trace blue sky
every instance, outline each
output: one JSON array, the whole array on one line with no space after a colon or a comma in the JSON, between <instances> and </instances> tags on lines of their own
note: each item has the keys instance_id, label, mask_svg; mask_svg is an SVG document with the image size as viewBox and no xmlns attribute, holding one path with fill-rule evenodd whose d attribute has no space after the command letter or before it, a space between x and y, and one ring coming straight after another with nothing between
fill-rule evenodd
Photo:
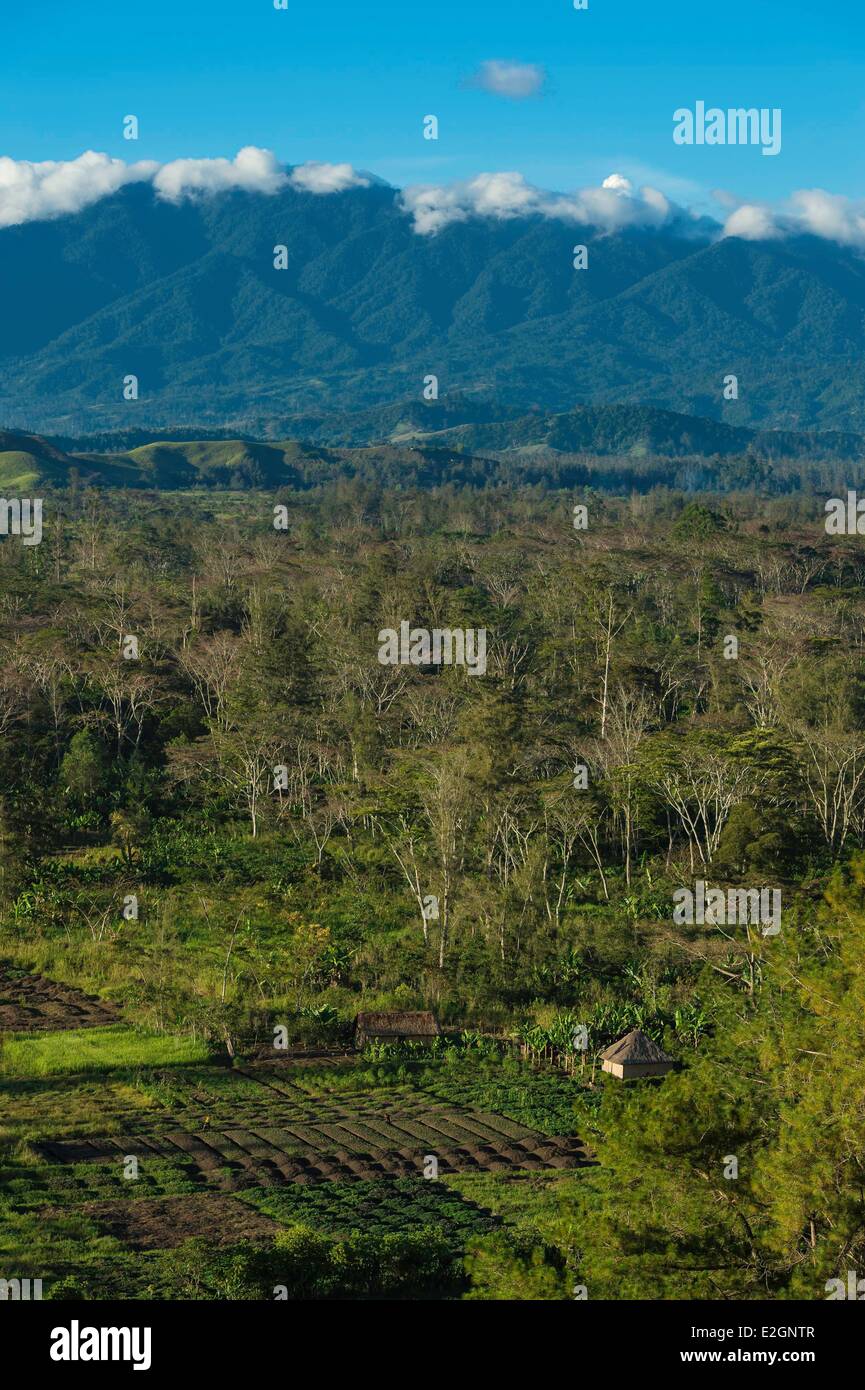
<instances>
[{"instance_id":1,"label":"blue sky","mask_svg":"<svg viewBox=\"0 0 865 1390\"><path fill-rule=\"evenodd\" d=\"M794 189L818 186L857 197L863 188L865 86L856 57L865 29L861 7L847 0L816 5L804 0L719 0L714 5L653 0L589 0L588 12L576 12L570 0L295 0L278 12L270 0L150 0L137 6L106 0L45 0L5 8L0 69L0 153L27 160L70 159L89 147L128 159L231 155L246 144L265 146L286 162L346 161L400 184L461 179L486 170L517 170L544 188L567 189L597 182L614 170L655 185L682 202L698 206L711 188L729 189L743 198L782 199ZM784 145L775 159L751 147L681 147L672 142L672 112L701 98L711 105L781 107ZM537 64L547 72L543 94L516 102L466 84L481 63L495 58ZM120 120L130 112L140 117L139 142L123 141ZM431 112L441 121L439 141L423 141L420 120Z\"/></svg>"}]
</instances>

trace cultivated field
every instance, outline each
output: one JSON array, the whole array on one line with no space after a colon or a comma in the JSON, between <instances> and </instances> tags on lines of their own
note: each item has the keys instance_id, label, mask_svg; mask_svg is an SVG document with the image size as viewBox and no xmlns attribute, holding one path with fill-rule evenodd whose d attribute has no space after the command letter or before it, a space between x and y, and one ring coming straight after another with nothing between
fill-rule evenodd
<instances>
[{"instance_id":1,"label":"cultivated field","mask_svg":"<svg viewBox=\"0 0 865 1390\"><path fill-rule=\"evenodd\" d=\"M87 1262L99 1269L99 1255L170 1251L201 1239L214 1248L268 1247L284 1232L307 1227L342 1240L374 1233L395 1237L433 1231L455 1253L471 1235L492 1231L501 1223L497 1214L446 1185L447 1178L474 1173L512 1175L573 1170L587 1161L581 1142L571 1135L547 1132L472 1101L474 1077L432 1061L398 1067L372 1066L359 1055L270 1058L221 1064L184 1040L137 1033L82 996L17 972L14 987L20 999L56 999L66 1008L55 1031L48 1032L40 1019L32 1033L7 1031L0 1053L4 1101L0 1126L0 1206L7 1220L2 1263L31 1264L42 1279L59 1278L61 1296L76 1267L66 1243L88 1242ZM524 1093L543 1093L548 1080L526 1070L522 1085L501 1092L504 1109L525 1105ZM561 1129L561 1116L550 1110L550 1129ZM33 1220L38 1219L40 1237L32 1247Z\"/></svg>"}]
</instances>

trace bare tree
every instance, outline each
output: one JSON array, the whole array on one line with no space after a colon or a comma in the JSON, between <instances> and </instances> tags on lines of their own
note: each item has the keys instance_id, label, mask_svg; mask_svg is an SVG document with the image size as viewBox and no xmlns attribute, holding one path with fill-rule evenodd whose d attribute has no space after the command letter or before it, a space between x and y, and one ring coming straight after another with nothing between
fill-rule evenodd
<instances>
[{"instance_id":1,"label":"bare tree","mask_svg":"<svg viewBox=\"0 0 865 1390\"><path fill-rule=\"evenodd\" d=\"M636 850L636 794L638 782L637 758L639 749L653 719L652 700L642 691L635 691L618 684L609 699L607 738L595 746L594 760L603 770L609 785L611 801L615 812L621 823L627 885L631 883L632 852Z\"/></svg>"},{"instance_id":2,"label":"bare tree","mask_svg":"<svg viewBox=\"0 0 865 1390\"><path fill-rule=\"evenodd\" d=\"M783 677L793 662L794 655L774 645L769 649L759 652L740 664L739 670L741 683L743 687L745 704L756 727L765 728L776 726L780 721L778 694Z\"/></svg>"},{"instance_id":3,"label":"bare tree","mask_svg":"<svg viewBox=\"0 0 865 1390\"><path fill-rule=\"evenodd\" d=\"M108 709L101 711L100 717L110 723L114 734L116 754L120 755L126 742L136 745L140 742L144 721L149 713L165 696L160 693L157 677L138 668L134 663L100 655L90 666L85 675L86 684L96 688Z\"/></svg>"},{"instance_id":4,"label":"bare tree","mask_svg":"<svg viewBox=\"0 0 865 1390\"><path fill-rule=\"evenodd\" d=\"M229 693L240 677L242 669L242 642L235 634L220 630L213 637L201 640L193 646L187 646L177 653L180 664L193 685L205 716L220 732L227 732L230 726L227 704Z\"/></svg>"},{"instance_id":5,"label":"bare tree","mask_svg":"<svg viewBox=\"0 0 865 1390\"><path fill-rule=\"evenodd\" d=\"M626 624L633 610L620 617L616 613L613 586L607 589L605 596L592 605L597 631L597 643L599 656L603 665L601 692L597 700L601 707L601 724L600 735L602 739L606 737L610 668L614 641Z\"/></svg>"},{"instance_id":6,"label":"bare tree","mask_svg":"<svg viewBox=\"0 0 865 1390\"><path fill-rule=\"evenodd\" d=\"M593 799L569 790L544 806L544 821L547 840L557 851L557 863L556 877L550 880L546 865L544 870L545 904L548 917L558 926L569 880L573 857L578 844L588 853L598 870L605 899L610 899L600 846L600 829L603 811ZM549 888L551 882L553 891L552 899Z\"/></svg>"},{"instance_id":7,"label":"bare tree","mask_svg":"<svg viewBox=\"0 0 865 1390\"><path fill-rule=\"evenodd\" d=\"M801 750L801 769L811 808L816 816L827 844L836 853L840 852L851 834L861 841L865 830L865 736L857 732L845 733L838 729L828 728L816 730L799 721L789 727Z\"/></svg>"},{"instance_id":8,"label":"bare tree","mask_svg":"<svg viewBox=\"0 0 865 1390\"><path fill-rule=\"evenodd\" d=\"M251 726L246 729L225 734L216 733L209 739L203 739L191 745L179 745L169 750L169 761L173 777L180 782L201 782L212 778L225 789L233 806L246 812L249 818L252 836L257 837L262 808L266 807L272 786L273 768L281 763L281 742L270 729Z\"/></svg>"},{"instance_id":9,"label":"bare tree","mask_svg":"<svg viewBox=\"0 0 865 1390\"><path fill-rule=\"evenodd\" d=\"M683 748L677 751L675 758L649 774L648 782L665 800L679 818L687 836L692 870L695 850L703 866L710 864L717 850L724 825L731 810L740 800L756 791L763 780L748 764L707 748Z\"/></svg>"}]
</instances>

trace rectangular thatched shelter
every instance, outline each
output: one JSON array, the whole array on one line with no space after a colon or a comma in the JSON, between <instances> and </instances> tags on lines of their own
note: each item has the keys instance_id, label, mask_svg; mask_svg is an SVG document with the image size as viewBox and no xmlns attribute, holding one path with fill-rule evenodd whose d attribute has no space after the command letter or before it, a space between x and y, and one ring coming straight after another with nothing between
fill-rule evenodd
<instances>
[{"instance_id":1,"label":"rectangular thatched shelter","mask_svg":"<svg viewBox=\"0 0 865 1390\"><path fill-rule=\"evenodd\" d=\"M355 1021L355 1045L360 1048L370 1041L431 1041L440 1035L440 1029L432 1011L407 1012L403 1011L363 1012L357 1015Z\"/></svg>"}]
</instances>

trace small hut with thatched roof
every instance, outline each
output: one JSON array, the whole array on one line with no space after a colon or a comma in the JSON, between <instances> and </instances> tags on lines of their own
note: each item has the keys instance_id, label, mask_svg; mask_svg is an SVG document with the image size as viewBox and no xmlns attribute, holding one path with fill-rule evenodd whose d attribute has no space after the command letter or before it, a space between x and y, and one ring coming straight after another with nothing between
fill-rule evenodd
<instances>
[{"instance_id":1,"label":"small hut with thatched roof","mask_svg":"<svg viewBox=\"0 0 865 1390\"><path fill-rule=\"evenodd\" d=\"M603 1070L619 1078L624 1079L665 1074L674 1068L675 1062L638 1028L634 1028L620 1039L605 1049L601 1054Z\"/></svg>"},{"instance_id":2,"label":"small hut with thatched roof","mask_svg":"<svg viewBox=\"0 0 865 1390\"><path fill-rule=\"evenodd\" d=\"M357 1015L355 1021L355 1045L360 1048L370 1041L409 1041L430 1042L440 1035L440 1029L432 1011L405 1012L401 1011L384 1012L362 1012Z\"/></svg>"}]
</instances>

